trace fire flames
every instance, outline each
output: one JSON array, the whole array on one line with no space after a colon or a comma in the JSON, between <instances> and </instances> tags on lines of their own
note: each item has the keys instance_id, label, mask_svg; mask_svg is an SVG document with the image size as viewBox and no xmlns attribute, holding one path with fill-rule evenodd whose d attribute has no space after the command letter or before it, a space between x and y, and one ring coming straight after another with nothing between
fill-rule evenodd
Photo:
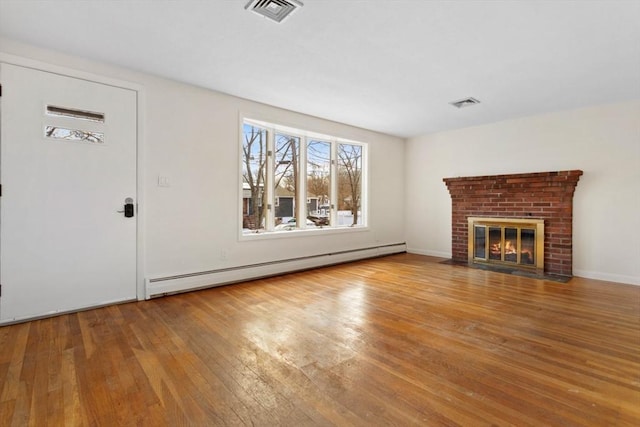
<instances>
[{"instance_id":1,"label":"fire flames","mask_svg":"<svg viewBox=\"0 0 640 427\"><path fill-rule=\"evenodd\" d=\"M515 245L513 245L511 241L507 240L506 242L505 240L505 249L504 253L507 254L515 254L517 253L517 249ZM498 243L492 244L490 248L490 251L494 254L500 254L501 252L501 244L499 241Z\"/></svg>"},{"instance_id":2,"label":"fire flames","mask_svg":"<svg viewBox=\"0 0 640 427\"><path fill-rule=\"evenodd\" d=\"M517 248L509 239L504 242L505 245L504 250L504 254L506 255L517 254ZM497 242L490 246L490 252L494 255L500 256L501 252L501 243ZM532 258L533 254L531 249L523 248L521 251L521 256L525 257L524 256Z\"/></svg>"}]
</instances>

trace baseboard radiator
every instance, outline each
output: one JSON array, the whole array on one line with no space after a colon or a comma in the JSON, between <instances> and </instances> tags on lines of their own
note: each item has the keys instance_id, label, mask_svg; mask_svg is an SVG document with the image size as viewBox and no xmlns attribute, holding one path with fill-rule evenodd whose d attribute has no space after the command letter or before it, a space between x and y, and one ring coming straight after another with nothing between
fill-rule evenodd
<instances>
[{"instance_id":1,"label":"baseboard radiator","mask_svg":"<svg viewBox=\"0 0 640 427\"><path fill-rule=\"evenodd\" d=\"M154 297L217 286L309 269L365 259L406 252L406 243L397 243L372 247L334 252L330 253L295 258L226 268L200 272L163 277L149 278L145 279L145 298L149 299Z\"/></svg>"}]
</instances>

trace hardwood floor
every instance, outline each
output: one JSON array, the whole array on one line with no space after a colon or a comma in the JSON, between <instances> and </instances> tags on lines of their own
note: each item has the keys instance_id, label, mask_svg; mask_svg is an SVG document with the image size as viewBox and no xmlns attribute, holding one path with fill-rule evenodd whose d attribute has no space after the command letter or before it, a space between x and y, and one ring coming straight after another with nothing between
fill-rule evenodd
<instances>
[{"instance_id":1,"label":"hardwood floor","mask_svg":"<svg viewBox=\"0 0 640 427\"><path fill-rule=\"evenodd\" d=\"M369 426L446 425L549 425L640 426L640 287L576 278L565 284L442 264L435 258L404 254L140 302L108 307L0 328L0 425L101 425L108 426L153 425Z\"/></svg>"}]
</instances>

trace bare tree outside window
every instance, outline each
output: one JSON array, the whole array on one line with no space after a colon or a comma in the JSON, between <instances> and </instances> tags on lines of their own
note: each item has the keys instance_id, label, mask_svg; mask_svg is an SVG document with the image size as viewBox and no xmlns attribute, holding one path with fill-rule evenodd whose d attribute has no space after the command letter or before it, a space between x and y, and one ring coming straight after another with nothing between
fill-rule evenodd
<instances>
[{"instance_id":1,"label":"bare tree outside window","mask_svg":"<svg viewBox=\"0 0 640 427\"><path fill-rule=\"evenodd\" d=\"M362 176L362 146L358 145L342 144L338 144L337 156L338 211L350 211L352 217L351 226L358 225L361 220Z\"/></svg>"},{"instance_id":2,"label":"bare tree outside window","mask_svg":"<svg viewBox=\"0 0 640 427\"><path fill-rule=\"evenodd\" d=\"M310 140L307 147L307 217L311 220L318 226L330 226L330 200L331 178L331 143L324 141Z\"/></svg>"},{"instance_id":3,"label":"bare tree outside window","mask_svg":"<svg viewBox=\"0 0 640 427\"><path fill-rule=\"evenodd\" d=\"M104 133L100 132L83 130L72 129L50 126L46 126L45 131L45 137L74 141L78 141L94 143L104 143Z\"/></svg>"},{"instance_id":4,"label":"bare tree outside window","mask_svg":"<svg viewBox=\"0 0 640 427\"><path fill-rule=\"evenodd\" d=\"M299 199L299 189L297 184L299 169L299 161L300 137L277 133L275 137L274 178L274 195L279 198L280 202L275 215L275 227L282 222L282 218L297 218L300 207Z\"/></svg>"},{"instance_id":5,"label":"bare tree outside window","mask_svg":"<svg viewBox=\"0 0 640 427\"><path fill-rule=\"evenodd\" d=\"M267 130L244 123L243 131L243 229L256 230L264 227L267 201L266 200L266 194L264 190L266 177L265 175L267 152ZM248 197L245 196L244 192L249 192Z\"/></svg>"},{"instance_id":6,"label":"bare tree outside window","mask_svg":"<svg viewBox=\"0 0 640 427\"><path fill-rule=\"evenodd\" d=\"M248 237L253 233L275 233L293 230L309 235L323 232L306 233L302 231L330 227L358 227L367 225L362 206L366 204L362 181L366 175L365 155L366 143L350 142L333 137L250 119L245 119L242 130L242 231Z\"/></svg>"}]
</instances>

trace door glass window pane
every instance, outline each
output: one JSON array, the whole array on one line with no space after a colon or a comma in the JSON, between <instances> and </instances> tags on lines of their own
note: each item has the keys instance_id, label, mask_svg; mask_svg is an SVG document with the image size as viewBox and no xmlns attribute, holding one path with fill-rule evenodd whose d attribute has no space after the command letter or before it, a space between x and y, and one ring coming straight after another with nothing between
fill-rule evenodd
<instances>
[{"instance_id":1,"label":"door glass window pane","mask_svg":"<svg viewBox=\"0 0 640 427\"><path fill-rule=\"evenodd\" d=\"M59 139L71 141L93 143L104 144L104 133L100 132L66 128L57 126L45 126L45 136L49 138Z\"/></svg>"},{"instance_id":2,"label":"door glass window pane","mask_svg":"<svg viewBox=\"0 0 640 427\"><path fill-rule=\"evenodd\" d=\"M310 140L307 147L307 178L306 176L307 192L306 199L307 205L306 216L310 220L317 226L330 226L330 201L331 197L330 193L331 185L331 143L326 141Z\"/></svg>"},{"instance_id":3,"label":"door glass window pane","mask_svg":"<svg viewBox=\"0 0 640 427\"><path fill-rule=\"evenodd\" d=\"M105 119L104 113L92 112L84 110L60 107L48 105L46 109L48 115L62 117L72 118L86 120L104 123Z\"/></svg>"}]
</instances>

